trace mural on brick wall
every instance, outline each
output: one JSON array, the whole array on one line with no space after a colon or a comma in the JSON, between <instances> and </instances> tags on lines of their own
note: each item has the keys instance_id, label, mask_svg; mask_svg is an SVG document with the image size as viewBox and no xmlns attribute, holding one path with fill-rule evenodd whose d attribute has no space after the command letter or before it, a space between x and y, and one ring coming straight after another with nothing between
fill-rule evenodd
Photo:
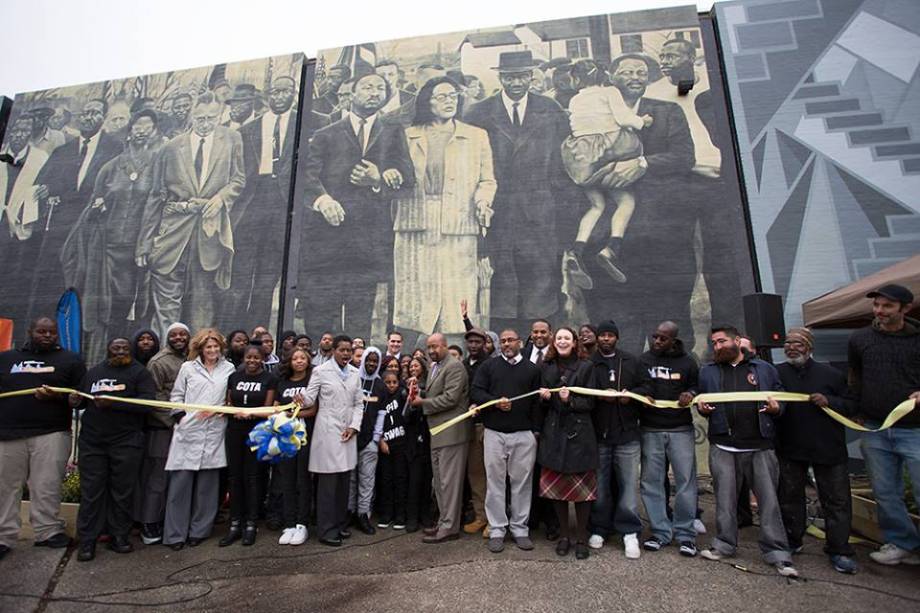
<instances>
[{"instance_id":1,"label":"mural on brick wall","mask_svg":"<svg viewBox=\"0 0 920 613\"><path fill-rule=\"evenodd\" d=\"M286 322L313 335L340 330L379 341L390 326L402 330L408 343L435 330L458 336L464 331L460 305L465 300L472 322L498 330L510 325L525 333L534 317L570 324L613 318L620 324L622 345L638 352L659 320L677 320L688 348L701 349L711 320L740 324L740 296L754 286L723 98L709 83L721 81L716 66L708 65L695 6L580 18L373 43L321 51L317 60L311 114L304 126L295 199L295 223L289 265ZM680 80L692 87L684 96L677 93Z\"/></svg>"},{"instance_id":2,"label":"mural on brick wall","mask_svg":"<svg viewBox=\"0 0 920 613\"><path fill-rule=\"evenodd\" d=\"M277 309L277 288L283 265L282 243L285 232L295 148L303 55L299 54L18 94L3 145L4 163L0 163L0 225L0 259L3 263L3 293L0 297L0 316L14 319L17 339L23 340L29 317L52 313L65 287L76 287L83 302L84 351L91 362L102 355L105 339L150 327L160 335L173 321L183 321L194 328L215 324L224 329L268 323ZM267 257L266 246L277 245L276 257Z\"/></svg>"},{"instance_id":3,"label":"mural on brick wall","mask_svg":"<svg viewBox=\"0 0 920 613\"><path fill-rule=\"evenodd\" d=\"M759 267L764 290L785 296L787 326L801 323L801 303L896 263L920 252L920 15L915 0L797 0L777 3L757 0L716 3L716 15L749 200Z\"/></svg>"}]
</instances>

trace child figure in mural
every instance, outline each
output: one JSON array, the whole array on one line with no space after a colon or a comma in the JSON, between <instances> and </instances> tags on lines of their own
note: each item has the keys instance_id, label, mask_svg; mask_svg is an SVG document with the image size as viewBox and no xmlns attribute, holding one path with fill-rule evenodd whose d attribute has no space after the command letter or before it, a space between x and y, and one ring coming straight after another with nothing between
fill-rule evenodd
<instances>
[{"instance_id":1,"label":"child figure in mural","mask_svg":"<svg viewBox=\"0 0 920 613\"><path fill-rule=\"evenodd\" d=\"M617 282L626 282L626 276L618 262L619 249L624 235L635 208L635 197L631 190L617 184L615 170L618 162L640 158L644 150L636 132L652 124L652 117L648 115L639 116L627 106L619 90L609 85L606 72L593 60L581 60L572 67L572 79L577 93L570 101L568 109L571 134L562 145L562 159L568 174L574 182L582 187L590 203L590 207L580 220L574 246L566 259L568 271L574 281L584 289L592 289L593 281L585 271L583 260L585 247L596 225L610 201L615 206L608 243L597 255L598 263Z\"/></svg>"}]
</instances>

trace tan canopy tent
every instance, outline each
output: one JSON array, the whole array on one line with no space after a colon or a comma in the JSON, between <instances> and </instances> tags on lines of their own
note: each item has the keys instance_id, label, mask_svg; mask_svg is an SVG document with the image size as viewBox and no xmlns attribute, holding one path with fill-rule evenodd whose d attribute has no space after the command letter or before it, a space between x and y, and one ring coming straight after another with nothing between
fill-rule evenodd
<instances>
[{"instance_id":1,"label":"tan canopy tent","mask_svg":"<svg viewBox=\"0 0 920 613\"><path fill-rule=\"evenodd\" d=\"M864 326L872 321L872 302L865 297L867 293L887 284L897 284L909 288L916 298L910 316L920 319L920 255L916 255L853 283L806 302L802 306L805 325L814 328L852 328Z\"/></svg>"}]
</instances>

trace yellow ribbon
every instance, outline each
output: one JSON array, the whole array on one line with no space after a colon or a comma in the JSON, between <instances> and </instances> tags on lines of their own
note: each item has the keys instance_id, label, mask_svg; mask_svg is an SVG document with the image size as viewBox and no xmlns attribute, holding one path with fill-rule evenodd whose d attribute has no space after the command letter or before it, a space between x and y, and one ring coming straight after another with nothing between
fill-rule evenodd
<instances>
[{"instance_id":1,"label":"yellow ribbon","mask_svg":"<svg viewBox=\"0 0 920 613\"><path fill-rule=\"evenodd\" d=\"M608 398L623 397L629 398L649 406L660 408L685 409L695 404L711 404L731 402L765 402L771 398L779 402L810 402L809 394L780 391L729 392L706 393L695 396L691 404L684 408L675 401L650 400L644 396L627 391L611 390L601 390L574 386L568 388L571 392L583 395ZM864 432L877 432L891 427L915 408L915 400L907 399L892 410L878 429L870 429L846 417L829 407L819 407L831 418L849 428ZM497 404L500 400L496 399L471 409L431 429L431 435L435 436L448 428L473 416L483 409ZM508 400L518 400L539 393L539 389ZM550 392L557 393L561 388L551 388Z\"/></svg>"},{"instance_id":2,"label":"yellow ribbon","mask_svg":"<svg viewBox=\"0 0 920 613\"><path fill-rule=\"evenodd\" d=\"M228 414L233 415L262 415L267 411L275 413L291 409L299 406L294 402L272 407L245 408L194 404L142 399L126 398L108 395L91 395L72 388L47 386L53 392L64 394L74 393L84 398L92 400L102 399L116 402L150 407L162 410L181 410L189 412L195 411ZM34 394L39 387L0 393L0 399Z\"/></svg>"}]
</instances>

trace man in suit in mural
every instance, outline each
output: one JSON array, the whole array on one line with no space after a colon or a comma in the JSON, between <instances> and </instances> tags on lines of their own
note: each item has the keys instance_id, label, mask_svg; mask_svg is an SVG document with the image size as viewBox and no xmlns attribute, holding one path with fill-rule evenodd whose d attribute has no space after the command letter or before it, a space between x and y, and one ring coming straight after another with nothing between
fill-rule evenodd
<instances>
[{"instance_id":1,"label":"man in suit in mural","mask_svg":"<svg viewBox=\"0 0 920 613\"><path fill-rule=\"evenodd\" d=\"M736 247L732 221L735 217L719 207L733 201L726 196L723 176L723 163L730 163L720 151L712 98L705 66L696 67L696 49L691 41L680 39L672 39L665 42L659 54L659 59L663 78L649 86L647 97L674 101L682 108L688 123L694 147L695 162L684 186L683 199L686 205L682 212L682 219L692 227L698 220L703 244L702 271L710 297L713 325L736 324L742 310L740 278L737 270L731 263ZM680 81L693 81L693 88L685 95L677 96L676 89Z\"/></svg>"},{"instance_id":2,"label":"man in suit in mural","mask_svg":"<svg viewBox=\"0 0 920 613\"><path fill-rule=\"evenodd\" d=\"M191 115L191 131L172 140L165 145L154 165L153 184L145 210L135 255L138 267L149 267L154 312L153 328L162 335L173 321L187 321L193 330L213 325L215 301L219 289L229 289L233 247L233 238L229 213L245 185L242 139L238 132L218 126L223 106L212 93L204 93L199 97Z\"/></svg>"},{"instance_id":3,"label":"man in suit in mural","mask_svg":"<svg viewBox=\"0 0 920 613\"><path fill-rule=\"evenodd\" d=\"M497 69L503 90L470 108L464 116L466 122L486 130L491 144L498 189L493 205L495 213L486 241L487 250L494 273L491 282L491 325L493 329L513 328L524 329L532 319L551 316L560 309L561 257L556 221L558 208L567 205L572 196L565 188L574 186L565 174L559 148L569 132L567 117L561 107L552 99L529 92L533 68L537 65L530 51L501 52Z\"/></svg>"},{"instance_id":4,"label":"man in suit in mural","mask_svg":"<svg viewBox=\"0 0 920 613\"><path fill-rule=\"evenodd\" d=\"M255 237L267 237L272 245L283 243L288 200L290 192L292 164L297 116L292 107L297 93L295 79L285 76L274 79L268 94L269 112L240 128L243 145L246 188L231 210L231 219L234 238L234 260L230 292L222 302L221 328L245 327L253 322L270 322L273 292L280 278L282 267L280 261L266 263L264 257L265 243Z\"/></svg>"},{"instance_id":5,"label":"man in suit in mural","mask_svg":"<svg viewBox=\"0 0 920 613\"><path fill-rule=\"evenodd\" d=\"M34 283L31 311L36 312L53 308L65 288L60 257L62 245L84 209L89 206L97 175L103 166L124 150L123 142L101 130L109 107L103 99L91 99L86 101L77 117L77 124L80 134L79 138L66 143L54 150L37 178L43 204L38 229L41 234L41 248L36 260L34 279L41 279L41 283Z\"/></svg>"},{"instance_id":6,"label":"man in suit in mural","mask_svg":"<svg viewBox=\"0 0 920 613\"><path fill-rule=\"evenodd\" d=\"M351 68L345 65L335 65L328 69L322 94L313 100L312 109L317 112L327 115L332 114L336 109L338 102L338 90L342 83L352 78Z\"/></svg>"},{"instance_id":7,"label":"man in suit in mural","mask_svg":"<svg viewBox=\"0 0 920 613\"><path fill-rule=\"evenodd\" d=\"M8 282L15 271L30 271L34 265L40 238L37 226L39 215L38 189L33 183L49 157L47 151L30 145L34 120L26 114L11 122L7 135L7 144L0 153L7 157L0 164L0 259L4 264ZM6 297L2 317L13 319L16 329L24 329L28 322L28 292L23 297L18 292Z\"/></svg>"},{"instance_id":8,"label":"man in suit in mural","mask_svg":"<svg viewBox=\"0 0 920 613\"><path fill-rule=\"evenodd\" d=\"M380 75L368 74L355 79L350 112L340 120L314 133L305 164L305 192L301 200L307 209L304 222L304 239L310 247L302 251L298 286L299 310L305 321L307 333L316 339L327 330L348 332L363 338L369 338L377 283L388 281L392 264L392 223L390 219L390 204L397 190L411 188L415 179L405 134L400 126L380 117L379 110L390 95L389 84ZM344 306L344 326L341 314Z\"/></svg>"},{"instance_id":9,"label":"man in suit in mural","mask_svg":"<svg viewBox=\"0 0 920 613\"><path fill-rule=\"evenodd\" d=\"M644 331L653 330L660 321L671 319L682 329L691 331L690 301L696 274L693 246L693 226L686 219L683 189L694 161L693 145L686 119L678 104L645 97L650 71L656 68L654 60L642 54L626 53L614 59L610 67L613 83L620 91L628 108L635 108L638 115L651 115L653 123L639 132L644 151L642 158L622 163L617 169L616 186L635 185L637 206L623 243L623 261L628 272L626 284L617 284L589 261L589 270L595 280L595 290L586 293L592 320L602 319L614 305L624 333L621 343L629 351L644 351ZM689 352L692 348L692 335L688 335L684 346Z\"/></svg>"}]
</instances>

